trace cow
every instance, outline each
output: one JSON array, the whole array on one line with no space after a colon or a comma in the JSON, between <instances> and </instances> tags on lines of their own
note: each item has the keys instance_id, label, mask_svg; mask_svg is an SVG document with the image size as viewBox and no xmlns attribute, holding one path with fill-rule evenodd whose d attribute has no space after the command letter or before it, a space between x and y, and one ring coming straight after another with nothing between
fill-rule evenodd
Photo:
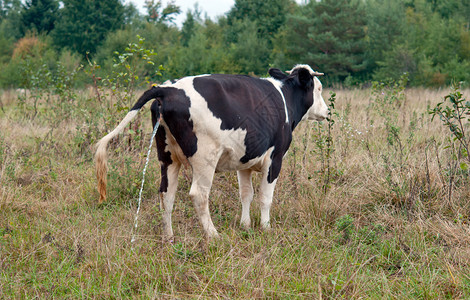
<instances>
[{"instance_id":1,"label":"cow","mask_svg":"<svg viewBox=\"0 0 470 300\"><path fill-rule=\"evenodd\" d=\"M274 191L280 172L283 158L291 144L293 131L300 122L305 119L320 121L327 118L329 110L322 97L322 84L317 77L324 74L312 70L309 65L296 65L292 70L285 73L278 69L272 68L268 71L270 78L258 78L242 75L215 74L186 77L178 80L157 85L144 92L117 127L98 142L95 157L100 203L106 199L106 185L107 163L106 149L108 142L122 131L144 105L151 100L156 99L151 106L152 126L158 126L155 138L161 170L161 181L159 191L160 204L162 208L163 233L170 240L173 236L171 217L178 180L178 174L182 165L189 166L192 170L192 181L189 193L196 212L205 234L209 239L219 236L209 214L209 195L215 172L237 171L242 209L240 225L247 228L251 227L250 213L250 205L253 199L252 171L262 172L262 177L259 190L260 194L261 228L270 229L270 210Z\"/></svg>"}]
</instances>

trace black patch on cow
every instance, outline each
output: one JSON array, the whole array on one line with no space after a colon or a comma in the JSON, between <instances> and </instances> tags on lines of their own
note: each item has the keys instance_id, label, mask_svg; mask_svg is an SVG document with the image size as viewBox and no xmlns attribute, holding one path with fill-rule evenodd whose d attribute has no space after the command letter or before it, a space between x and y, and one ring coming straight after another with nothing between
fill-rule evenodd
<instances>
[{"instance_id":1,"label":"black patch on cow","mask_svg":"<svg viewBox=\"0 0 470 300\"><path fill-rule=\"evenodd\" d=\"M245 143L246 151L244 156L240 158L240 162L245 163L264 154L270 147L275 146L275 152L282 151L289 146L290 140L291 132L285 121L284 103L278 90L274 87L272 83L266 80L246 76L236 75L210 75L212 76L196 77L193 82L195 90L207 101L208 107L215 117L221 120L221 130L243 129L247 131L244 143ZM276 147L282 145L284 147Z\"/></svg>"},{"instance_id":2,"label":"black patch on cow","mask_svg":"<svg viewBox=\"0 0 470 300\"><path fill-rule=\"evenodd\" d=\"M269 75L275 79L280 80L282 81L288 77L287 74L286 74L279 69L275 68L270 68L268 71Z\"/></svg>"},{"instance_id":3,"label":"black patch on cow","mask_svg":"<svg viewBox=\"0 0 470 300\"><path fill-rule=\"evenodd\" d=\"M294 130L308 110L313 104L314 100L313 95L314 84L313 77L308 70L301 68L293 71L283 82L282 91L285 97L290 119L291 130Z\"/></svg>"},{"instance_id":4,"label":"black patch on cow","mask_svg":"<svg viewBox=\"0 0 470 300\"><path fill-rule=\"evenodd\" d=\"M160 101L161 103L160 111L162 117L181 149L184 155L189 158L195 154L197 150L197 138L193 130L193 123L190 119L190 114L189 109L191 104L189 99L183 90L178 89L171 87L157 87L161 92L161 97Z\"/></svg>"},{"instance_id":5,"label":"black patch on cow","mask_svg":"<svg viewBox=\"0 0 470 300\"><path fill-rule=\"evenodd\" d=\"M161 125L157 130L155 138L157 148L158 158L161 163L161 182L159 192L166 192L168 187L168 179L167 172L168 166L172 163L171 152L165 151L166 145L167 147L166 140L166 133L164 128ZM152 120L153 128L160 117L160 109L158 101L154 101L151 106L151 112Z\"/></svg>"},{"instance_id":6,"label":"black patch on cow","mask_svg":"<svg viewBox=\"0 0 470 300\"><path fill-rule=\"evenodd\" d=\"M139 110L149 101L157 98L162 96L161 89L160 89L156 87L153 87L146 91L145 91L143 95L141 95L137 102L134 105L131 109L131 111L134 110Z\"/></svg>"},{"instance_id":7,"label":"black patch on cow","mask_svg":"<svg viewBox=\"0 0 470 300\"><path fill-rule=\"evenodd\" d=\"M159 191L160 193L164 193L167 192L168 188L168 174L167 169L168 171L168 165L164 163L161 163L161 181Z\"/></svg>"}]
</instances>

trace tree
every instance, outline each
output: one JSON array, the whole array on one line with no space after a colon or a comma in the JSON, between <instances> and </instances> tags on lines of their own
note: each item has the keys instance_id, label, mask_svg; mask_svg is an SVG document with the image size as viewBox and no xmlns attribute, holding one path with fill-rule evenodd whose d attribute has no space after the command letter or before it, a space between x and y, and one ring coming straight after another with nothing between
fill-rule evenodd
<instances>
[{"instance_id":1,"label":"tree","mask_svg":"<svg viewBox=\"0 0 470 300\"><path fill-rule=\"evenodd\" d=\"M371 0L366 2L367 20L367 34L368 40L367 55L370 60L368 72L372 72L377 66L377 62L385 59L384 55L391 47L399 37L403 34L405 25L405 8L400 1L392 0Z\"/></svg>"},{"instance_id":2,"label":"tree","mask_svg":"<svg viewBox=\"0 0 470 300\"><path fill-rule=\"evenodd\" d=\"M54 0L30 0L25 2L21 14L21 23L20 30L22 35L24 35L29 31L33 31L37 33L45 33L47 34L53 30L59 9L59 5L58 1Z\"/></svg>"},{"instance_id":3,"label":"tree","mask_svg":"<svg viewBox=\"0 0 470 300\"><path fill-rule=\"evenodd\" d=\"M15 40L20 38L21 36L19 29L21 20L21 14L20 16L21 8L21 2L18 0L0 0L0 39L7 40ZM0 51L4 51L4 49L0 50Z\"/></svg>"},{"instance_id":4,"label":"tree","mask_svg":"<svg viewBox=\"0 0 470 300\"><path fill-rule=\"evenodd\" d=\"M259 36L270 42L273 37L284 24L286 20L286 16L295 4L292 0L236 0L234 5L227 15L227 21L229 25L233 25L240 21L247 20L256 23L257 32Z\"/></svg>"},{"instance_id":5,"label":"tree","mask_svg":"<svg viewBox=\"0 0 470 300\"><path fill-rule=\"evenodd\" d=\"M291 64L300 63L306 63L326 74L331 81L342 81L349 76L362 76L367 65L365 31L366 24L365 17L365 11L359 2L352 0L324 0L320 2L312 1L302 7L293 15L289 15L284 28L276 37L274 45L274 60L278 63L281 59Z\"/></svg>"},{"instance_id":6,"label":"tree","mask_svg":"<svg viewBox=\"0 0 470 300\"><path fill-rule=\"evenodd\" d=\"M13 12L19 12L20 8L21 8L21 4L20 0L0 0L0 21L2 21L6 18Z\"/></svg>"},{"instance_id":7,"label":"tree","mask_svg":"<svg viewBox=\"0 0 470 300\"><path fill-rule=\"evenodd\" d=\"M350 0L325 0L317 3L313 7L313 19L308 34L308 38L312 46L307 55L307 62L319 67L319 69L327 74L334 80L343 80L350 75L355 75L366 68L367 62L365 54L366 50L365 29L366 23L365 16L365 12L359 1Z\"/></svg>"},{"instance_id":8,"label":"tree","mask_svg":"<svg viewBox=\"0 0 470 300\"><path fill-rule=\"evenodd\" d=\"M197 29L200 25L202 21L201 18L201 12L197 3L196 4L193 12L189 10L187 11L186 18L181 29L181 42L183 46L188 46L189 41L191 38L195 33Z\"/></svg>"},{"instance_id":9,"label":"tree","mask_svg":"<svg viewBox=\"0 0 470 300\"><path fill-rule=\"evenodd\" d=\"M238 39L237 43L232 44L230 51L233 59L240 68L241 72L246 74L253 73L259 75L264 75L268 71L269 65L269 59L270 49L267 41L259 36L256 32L257 24L251 21L247 20L241 22L240 26L241 30L237 37Z\"/></svg>"},{"instance_id":10,"label":"tree","mask_svg":"<svg viewBox=\"0 0 470 300\"><path fill-rule=\"evenodd\" d=\"M64 0L64 6L61 10L61 15L53 32L53 37L56 45L60 47L65 47L84 55L88 52L93 54L109 32L113 31L119 28L123 25L123 6L119 0L103 0L99 1L89 0Z\"/></svg>"},{"instance_id":11,"label":"tree","mask_svg":"<svg viewBox=\"0 0 470 300\"><path fill-rule=\"evenodd\" d=\"M180 7L174 4L174 0L168 2L166 7L163 8L161 0L153 1L155 0L148 0L144 3L147 10L148 15L147 16L147 21L151 23L170 23L174 22L175 17L181 12Z\"/></svg>"}]
</instances>

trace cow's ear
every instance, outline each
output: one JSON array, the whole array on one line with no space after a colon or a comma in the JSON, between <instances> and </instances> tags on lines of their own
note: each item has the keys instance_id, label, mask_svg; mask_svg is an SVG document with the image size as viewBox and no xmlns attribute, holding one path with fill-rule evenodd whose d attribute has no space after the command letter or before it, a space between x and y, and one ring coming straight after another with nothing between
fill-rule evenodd
<instances>
[{"instance_id":1,"label":"cow's ear","mask_svg":"<svg viewBox=\"0 0 470 300\"><path fill-rule=\"evenodd\" d=\"M298 75L298 80L301 86L307 88L311 87L313 83L313 77L310 73L310 71L305 68L299 68L298 70L297 77Z\"/></svg>"},{"instance_id":2,"label":"cow's ear","mask_svg":"<svg viewBox=\"0 0 470 300\"><path fill-rule=\"evenodd\" d=\"M268 72L270 76L274 78L275 79L279 80L283 80L283 79L287 78L287 75L279 69L275 68L270 68Z\"/></svg>"}]
</instances>

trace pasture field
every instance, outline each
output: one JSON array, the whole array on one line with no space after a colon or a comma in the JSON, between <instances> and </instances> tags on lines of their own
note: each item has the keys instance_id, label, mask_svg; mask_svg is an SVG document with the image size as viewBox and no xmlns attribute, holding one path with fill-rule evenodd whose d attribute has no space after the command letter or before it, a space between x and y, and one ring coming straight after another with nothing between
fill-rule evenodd
<instances>
[{"instance_id":1,"label":"pasture field","mask_svg":"<svg viewBox=\"0 0 470 300\"><path fill-rule=\"evenodd\" d=\"M151 132L149 104L141 111L140 118L109 146L108 201L98 205L92 146L126 114L111 91L71 90L57 94L0 90L0 299L123 298L150 299L246 299L263 298L286 299L446 299L470 299L470 194L469 175L450 132L437 117L432 121L428 111L450 93L450 89L434 90L377 87L373 89L337 90L332 123L302 122L296 130L275 191L271 217L272 229L266 233L259 229L259 210L256 201L252 205L252 230L244 230L238 225L241 212L236 173L216 174L210 198L212 219L222 238L209 242L205 241L188 194L191 169L181 171L173 221L175 242L163 243L158 193L160 171L155 150L151 154L135 242L131 242L141 178ZM139 95L135 92L128 102L133 103ZM255 196L260 176L255 176ZM327 90L323 95L326 102L331 95ZM462 90L468 100L470 90Z\"/></svg>"}]
</instances>

